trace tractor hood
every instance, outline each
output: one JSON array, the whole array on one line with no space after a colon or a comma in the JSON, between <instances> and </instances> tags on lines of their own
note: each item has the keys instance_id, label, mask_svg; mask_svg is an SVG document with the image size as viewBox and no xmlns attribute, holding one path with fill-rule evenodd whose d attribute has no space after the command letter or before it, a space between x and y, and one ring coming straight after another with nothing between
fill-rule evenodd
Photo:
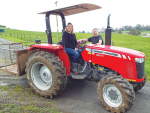
<instances>
[{"instance_id":1,"label":"tractor hood","mask_svg":"<svg viewBox=\"0 0 150 113\"><path fill-rule=\"evenodd\" d=\"M92 51L92 54L97 53L108 55L114 56L112 55L119 55L117 56L121 58L124 57L129 56L137 58L145 58L145 54L139 51L134 50L126 48L113 46L105 45L89 44L91 45L87 45L87 48L91 48L92 49L91 53Z\"/></svg>"}]
</instances>

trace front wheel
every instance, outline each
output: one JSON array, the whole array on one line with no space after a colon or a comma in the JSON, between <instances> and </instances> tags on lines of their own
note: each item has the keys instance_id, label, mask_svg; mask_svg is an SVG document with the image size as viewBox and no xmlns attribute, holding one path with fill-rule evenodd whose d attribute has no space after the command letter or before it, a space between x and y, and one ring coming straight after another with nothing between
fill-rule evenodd
<instances>
[{"instance_id":1,"label":"front wheel","mask_svg":"<svg viewBox=\"0 0 150 113\"><path fill-rule=\"evenodd\" d=\"M121 76L118 76L114 74L110 75L105 76L103 79L102 78L98 84L97 91L99 100L100 100L105 107L105 109L111 111L113 113L118 112L116 113L124 112L128 111L132 106L135 98L135 94L133 88L131 84L129 84L129 82L120 75Z\"/></svg>"},{"instance_id":2,"label":"front wheel","mask_svg":"<svg viewBox=\"0 0 150 113\"><path fill-rule=\"evenodd\" d=\"M138 83L138 84L134 89L135 93L136 92L142 88L142 86L143 88L146 82L146 75L144 79L142 82Z\"/></svg>"},{"instance_id":3,"label":"front wheel","mask_svg":"<svg viewBox=\"0 0 150 113\"><path fill-rule=\"evenodd\" d=\"M53 98L53 96L58 95L60 95L63 90L64 90L67 83L67 79L66 72L65 68L63 67L63 63L60 61L58 56L56 56L52 53L41 51L39 51L35 53L28 59L27 65L26 63L26 68L27 78L29 83L31 87L35 92L35 93L47 98L48 97Z\"/></svg>"}]
</instances>

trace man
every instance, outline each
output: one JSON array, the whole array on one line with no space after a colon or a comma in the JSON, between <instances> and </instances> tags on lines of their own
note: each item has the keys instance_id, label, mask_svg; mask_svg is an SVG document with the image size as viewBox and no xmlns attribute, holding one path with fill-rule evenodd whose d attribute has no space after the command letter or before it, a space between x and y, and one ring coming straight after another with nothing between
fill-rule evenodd
<instances>
[{"instance_id":1,"label":"man","mask_svg":"<svg viewBox=\"0 0 150 113\"><path fill-rule=\"evenodd\" d=\"M98 29L96 28L95 27L92 31L94 36L91 37L87 39L81 39L78 41L88 41L93 43L91 44L96 44L103 45L103 39L101 35L98 35Z\"/></svg>"}]
</instances>

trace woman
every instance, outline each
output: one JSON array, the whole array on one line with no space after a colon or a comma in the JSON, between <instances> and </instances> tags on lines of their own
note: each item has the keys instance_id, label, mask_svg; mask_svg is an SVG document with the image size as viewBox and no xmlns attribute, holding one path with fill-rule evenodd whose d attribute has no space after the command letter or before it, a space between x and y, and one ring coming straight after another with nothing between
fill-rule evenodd
<instances>
[{"instance_id":1,"label":"woman","mask_svg":"<svg viewBox=\"0 0 150 113\"><path fill-rule=\"evenodd\" d=\"M72 71L76 72L74 73L79 73L78 69L77 68L77 61L79 57L79 54L81 54L81 50L77 48L77 44L76 35L74 34L73 25L70 23L68 23L66 27L65 31L62 36L62 41L65 46L65 50L67 54L73 56L73 67Z\"/></svg>"}]
</instances>

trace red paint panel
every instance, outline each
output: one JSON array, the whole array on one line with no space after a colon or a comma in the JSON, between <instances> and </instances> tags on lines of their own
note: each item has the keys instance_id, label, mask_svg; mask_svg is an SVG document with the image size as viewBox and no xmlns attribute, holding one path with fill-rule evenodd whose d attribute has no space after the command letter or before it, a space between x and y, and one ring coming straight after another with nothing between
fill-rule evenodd
<instances>
[{"instance_id":1,"label":"red paint panel","mask_svg":"<svg viewBox=\"0 0 150 113\"><path fill-rule=\"evenodd\" d=\"M55 50L62 49L64 47L62 45L52 44L38 44L34 45L28 49L30 50L34 48L38 48L49 49Z\"/></svg>"},{"instance_id":2,"label":"red paint panel","mask_svg":"<svg viewBox=\"0 0 150 113\"><path fill-rule=\"evenodd\" d=\"M58 50L57 51L57 55L60 59L60 61L63 61L63 66L66 67L66 73L68 77L70 74L70 63L69 58L67 54L64 49L60 49Z\"/></svg>"}]
</instances>

